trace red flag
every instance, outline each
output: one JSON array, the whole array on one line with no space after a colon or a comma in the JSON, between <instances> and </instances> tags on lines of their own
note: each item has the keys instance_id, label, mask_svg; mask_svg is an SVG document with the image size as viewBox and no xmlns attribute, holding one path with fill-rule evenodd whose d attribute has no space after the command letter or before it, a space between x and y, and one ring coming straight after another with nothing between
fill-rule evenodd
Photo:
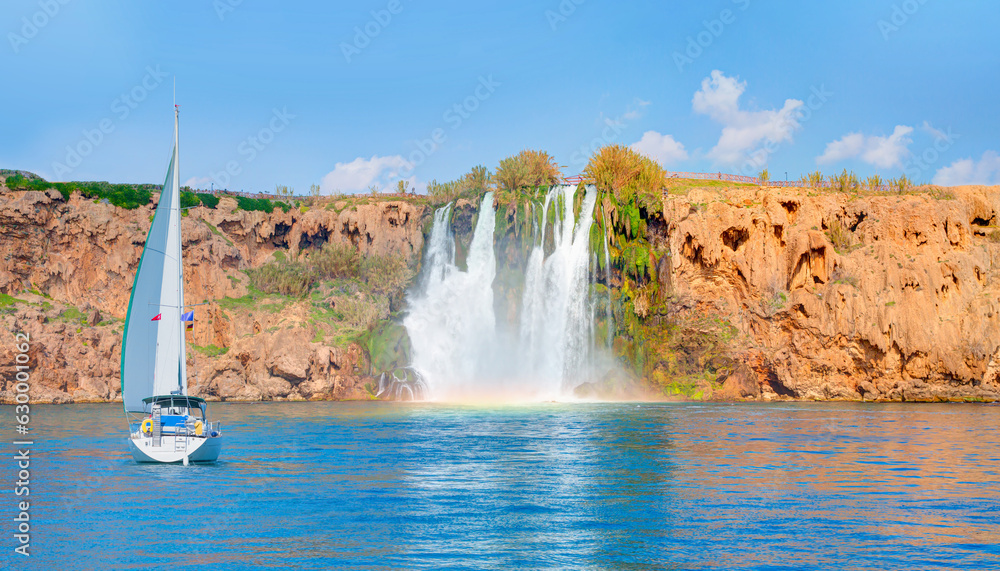
<instances>
[{"instance_id":1,"label":"red flag","mask_svg":"<svg viewBox=\"0 0 1000 571\"><path fill-rule=\"evenodd\" d=\"M157 314L156 316L151 319L151 321L157 321L161 320L162 314Z\"/></svg>"}]
</instances>

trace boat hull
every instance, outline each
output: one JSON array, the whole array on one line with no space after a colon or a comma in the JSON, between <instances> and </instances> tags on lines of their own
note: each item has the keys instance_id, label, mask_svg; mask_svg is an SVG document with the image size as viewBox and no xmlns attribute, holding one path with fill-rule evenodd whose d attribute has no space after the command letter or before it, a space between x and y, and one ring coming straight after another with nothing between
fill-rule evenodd
<instances>
[{"instance_id":1,"label":"boat hull","mask_svg":"<svg viewBox=\"0 0 1000 571\"><path fill-rule=\"evenodd\" d=\"M153 440L147 437L129 438L129 448L135 461L139 463L183 463L186 457L189 463L208 463L215 462L221 453L222 443L222 436L203 438L188 436L177 436L163 435L160 446L153 446Z\"/></svg>"}]
</instances>

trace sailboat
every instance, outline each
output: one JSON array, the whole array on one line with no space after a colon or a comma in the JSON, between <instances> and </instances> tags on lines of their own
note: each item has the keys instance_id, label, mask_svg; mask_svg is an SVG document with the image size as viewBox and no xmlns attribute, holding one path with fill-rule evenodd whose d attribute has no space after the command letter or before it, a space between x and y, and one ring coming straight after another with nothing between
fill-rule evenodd
<instances>
[{"instance_id":1,"label":"sailboat","mask_svg":"<svg viewBox=\"0 0 1000 571\"><path fill-rule=\"evenodd\" d=\"M121 360L121 378L122 398L130 433L128 441L133 458L138 462L180 463L216 461L221 452L222 438L221 422L208 422L205 399L187 395L185 320L192 315L185 312L178 157L178 129L179 107L175 105L174 146L166 178L145 244L131 292L124 330Z\"/></svg>"}]
</instances>

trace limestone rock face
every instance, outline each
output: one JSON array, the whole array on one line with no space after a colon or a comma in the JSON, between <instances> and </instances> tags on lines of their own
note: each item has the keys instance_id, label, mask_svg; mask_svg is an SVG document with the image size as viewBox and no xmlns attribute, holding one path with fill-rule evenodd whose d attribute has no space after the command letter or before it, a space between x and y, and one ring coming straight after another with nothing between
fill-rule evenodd
<instances>
[{"instance_id":1,"label":"limestone rock face","mask_svg":"<svg viewBox=\"0 0 1000 571\"><path fill-rule=\"evenodd\" d=\"M926 194L866 196L810 192L803 189L730 189L720 192L694 190L686 197L668 196L664 201L671 255L671 288L681 298L734 323L751 341L741 360L746 366L728 380L719 395L725 398L762 398L914 400L997 399L1000 395L1000 246L996 228L1000 214L1000 187L959 187L946 190L950 197L933 197ZM760 393L746 382L753 377Z\"/></svg>"},{"instance_id":2,"label":"limestone rock face","mask_svg":"<svg viewBox=\"0 0 1000 571\"><path fill-rule=\"evenodd\" d=\"M423 222L430 209L403 201L369 201L352 207L343 202L339 210L333 202L269 213L237 210L235 199L224 197L216 208L195 207L182 219L186 302L197 305L194 330L187 334L190 394L221 400L322 399L371 398L365 383L373 382L364 350L356 345L329 346L313 341L315 331L304 302L278 312L247 306L225 305L224 300L241 298L248 293L245 271L273 260L277 251L291 258L329 242L351 243L364 255L396 253L419 257L423 246ZM67 202L58 192L13 192L0 184L0 292L17 298L11 304L0 304L0 321L7 331L24 331L31 337L32 402L82 402L120 400L121 337L132 285L156 203L133 210L122 209L74 194ZM13 349L7 343L0 347L0 402L13 402Z\"/></svg>"},{"instance_id":3,"label":"limestone rock face","mask_svg":"<svg viewBox=\"0 0 1000 571\"><path fill-rule=\"evenodd\" d=\"M735 187L721 190L704 189L663 197L663 220L650 225L649 243L671 251L655 266L659 283L685 307L725 319L740 331L738 365L718 382L715 398L738 399L962 400L1000 397L1000 187L956 187L939 194L853 195L797 189ZM419 257L430 208L402 200L336 201L271 213L239 211L233 198L223 198L216 209L192 208L183 220L186 302L197 305L194 331L187 334L190 394L218 400L366 399L373 395L367 350L354 343L330 344L316 327L311 301L247 300L247 270L271 261L277 251L290 259L331 242L353 244L363 255L397 253ZM120 401L121 336L133 279L153 212L153 204L129 211L75 195L67 201L57 192L12 192L0 186L0 324L8 331L29 334L32 402ZM458 259L463 259L477 204L459 200L454 214ZM0 403L14 401L14 346L0 344Z\"/></svg>"}]
</instances>

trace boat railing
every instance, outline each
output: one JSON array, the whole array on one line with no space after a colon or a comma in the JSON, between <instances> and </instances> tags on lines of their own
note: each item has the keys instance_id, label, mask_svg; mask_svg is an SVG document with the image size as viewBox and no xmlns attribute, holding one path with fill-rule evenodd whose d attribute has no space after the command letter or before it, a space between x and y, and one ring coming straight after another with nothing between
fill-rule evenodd
<instances>
[{"instance_id":1,"label":"boat railing","mask_svg":"<svg viewBox=\"0 0 1000 571\"><path fill-rule=\"evenodd\" d=\"M213 422L208 422L205 428L204 435L209 437L213 435L213 431L217 435L221 435L222 431L222 421L215 421Z\"/></svg>"}]
</instances>

